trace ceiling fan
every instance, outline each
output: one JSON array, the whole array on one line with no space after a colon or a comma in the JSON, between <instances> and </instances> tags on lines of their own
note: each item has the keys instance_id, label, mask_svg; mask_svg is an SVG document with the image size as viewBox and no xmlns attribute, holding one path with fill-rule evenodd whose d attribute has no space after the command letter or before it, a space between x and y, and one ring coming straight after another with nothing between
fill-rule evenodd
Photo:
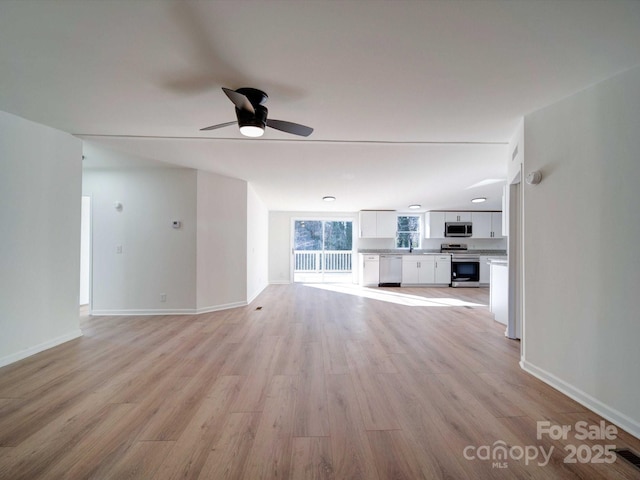
<instances>
[{"instance_id":1,"label":"ceiling fan","mask_svg":"<svg viewBox=\"0 0 640 480\"><path fill-rule=\"evenodd\" d=\"M234 90L222 87L222 89L227 96L235 106L237 121L228 122L207 127L201 129L201 131L211 130L226 127L237 123L242 134L249 137L258 137L263 135L266 126L291 134L308 137L313 131L313 128L299 124L286 121L271 119L267 119L268 109L263 105L268 99L267 94L260 90L252 88L241 88Z\"/></svg>"}]
</instances>

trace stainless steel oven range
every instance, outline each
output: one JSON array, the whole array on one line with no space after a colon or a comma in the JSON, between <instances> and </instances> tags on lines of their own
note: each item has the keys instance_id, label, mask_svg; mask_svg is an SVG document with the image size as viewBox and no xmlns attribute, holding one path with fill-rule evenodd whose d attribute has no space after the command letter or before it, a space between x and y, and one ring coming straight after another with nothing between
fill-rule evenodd
<instances>
[{"instance_id":1,"label":"stainless steel oven range","mask_svg":"<svg viewBox=\"0 0 640 480\"><path fill-rule=\"evenodd\" d=\"M479 255L475 254L467 253L467 244L441 244L441 253L451 253L451 287L479 287L480 267L480 260Z\"/></svg>"}]
</instances>

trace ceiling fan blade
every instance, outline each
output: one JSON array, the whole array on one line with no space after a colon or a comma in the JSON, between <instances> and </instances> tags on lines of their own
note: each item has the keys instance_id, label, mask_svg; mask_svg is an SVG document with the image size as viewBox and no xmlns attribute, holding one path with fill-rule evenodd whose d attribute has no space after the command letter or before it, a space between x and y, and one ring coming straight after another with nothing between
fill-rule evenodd
<instances>
[{"instance_id":1,"label":"ceiling fan blade","mask_svg":"<svg viewBox=\"0 0 640 480\"><path fill-rule=\"evenodd\" d=\"M313 128L299 124L281 120L267 119L266 125L272 128L288 133L296 135L308 137L313 131Z\"/></svg>"},{"instance_id":2,"label":"ceiling fan blade","mask_svg":"<svg viewBox=\"0 0 640 480\"><path fill-rule=\"evenodd\" d=\"M237 124L237 121L230 121L232 122L228 122L211 126L200 129L200 131L205 131L217 129Z\"/></svg>"},{"instance_id":3,"label":"ceiling fan blade","mask_svg":"<svg viewBox=\"0 0 640 480\"><path fill-rule=\"evenodd\" d=\"M254 107L249 100L248 97L243 94L227 88L222 87L223 91L227 96L235 105L239 110L243 110L255 113Z\"/></svg>"}]
</instances>

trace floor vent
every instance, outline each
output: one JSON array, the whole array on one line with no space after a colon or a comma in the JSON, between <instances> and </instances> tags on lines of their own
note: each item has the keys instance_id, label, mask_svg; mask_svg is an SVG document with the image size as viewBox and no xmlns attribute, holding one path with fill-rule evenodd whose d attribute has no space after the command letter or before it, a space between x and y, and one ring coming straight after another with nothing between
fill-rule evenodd
<instances>
[{"instance_id":1,"label":"floor vent","mask_svg":"<svg viewBox=\"0 0 640 480\"><path fill-rule=\"evenodd\" d=\"M629 449L625 448L615 449L616 455L622 458L633 465L640 470L640 456L633 452Z\"/></svg>"}]
</instances>

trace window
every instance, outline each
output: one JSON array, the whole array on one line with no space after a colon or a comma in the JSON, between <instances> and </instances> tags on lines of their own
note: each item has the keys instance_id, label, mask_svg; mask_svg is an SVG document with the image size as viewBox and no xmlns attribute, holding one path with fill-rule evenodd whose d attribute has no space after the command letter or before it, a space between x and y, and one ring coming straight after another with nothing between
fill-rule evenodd
<instances>
[{"instance_id":1,"label":"window","mask_svg":"<svg viewBox=\"0 0 640 480\"><path fill-rule=\"evenodd\" d=\"M420 248L421 242L421 216L398 216L397 223L396 248L404 248L408 249L411 247L416 248Z\"/></svg>"},{"instance_id":2,"label":"window","mask_svg":"<svg viewBox=\"0 0 640 480\"><path fill-rule=\"evenodd\" d=\"M294 265L293 278L294 282L332 282L343 281L352 282L353 230L352 220L295 220L293 225Z\"/></svg>"}]
</instances>

